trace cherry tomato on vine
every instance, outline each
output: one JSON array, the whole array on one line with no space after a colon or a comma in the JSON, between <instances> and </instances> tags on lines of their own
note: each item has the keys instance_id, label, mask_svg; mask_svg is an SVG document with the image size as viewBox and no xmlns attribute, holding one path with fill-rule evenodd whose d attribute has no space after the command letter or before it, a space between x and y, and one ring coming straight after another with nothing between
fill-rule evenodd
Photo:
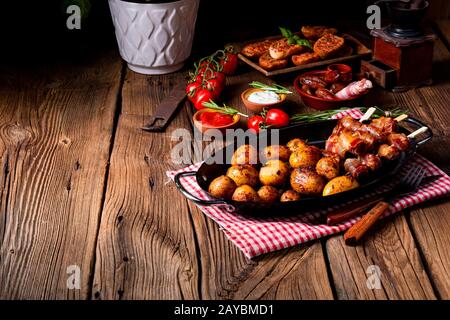
<instances>
[{"instance_id":1,"label":"cherry tomato on vine","mask_svg":"<svg viewBox=\"0 0 450 320\"><path fill-rule=\"evenodd\" d=\"M289 125L289 121L290 119L288 114L282 110L280 109L271 109L267 111L265 120L267 125L276 128L284 127L288 125Z\"/></svg>"},{"instance_id":2,"label":"cherry tomato on vine","mask_svg":"<svg viewBox=\"0 0 450 320\"><path fill-rule=\"evenodd\" d=\"M255 115L251 117L248 120L247 124L248 128L256 133L258 133L263 125L264 125L265 121L263 117L259 115Z\"/></svg>"},{"instance_id":3,"label":"cherry tomato on vine","mask_svg":"<svg viewBox=\"0 0 450 320\"><path fill-rule=\"evenodd\" d=\"M224 87L224 85L218 78L214 78L214 79L205 80L205 88L211 91L214 98L219 98L220 95Z\"/></svg>"},{"instance_id":4,"label":"cherry tomato on vine","mask_svg":"<svg viewBox=\"0 0 450 320\"><path fill-rule=\"evenodd\" d=\"M192 101L194 97L196 92L201 86L201 82L196 81L194 82L188 83L188 85L186 87L186 93L188 97L188 99Z\"/></svg>"},{"instance_id":5,"label":"cherry tomato on vine","mask_svg":"<svg viewBox=\"0 0 450 320\"><path fill-rule=\"evenodd\" d=\"M234 74L238 66L238 58L236 54L229 52L225 52L224 57L220 59L220 63L222 67L222 72L226 75L230 75Z\"/></svg>"},{"instance_id":6,"label":"cherry tomato on vine","mask_svg":"<svg viewBox=\"0 0 450 320\"><path fill-rule=\"evenodd\" d=\"M213 92L205 88L200 88L198 89L197 89L193 99L192 101L194 105L194 107L198 110L205 108L203 105L203 102L207 102L214 99Z\"/></svg>"}]
</instances>

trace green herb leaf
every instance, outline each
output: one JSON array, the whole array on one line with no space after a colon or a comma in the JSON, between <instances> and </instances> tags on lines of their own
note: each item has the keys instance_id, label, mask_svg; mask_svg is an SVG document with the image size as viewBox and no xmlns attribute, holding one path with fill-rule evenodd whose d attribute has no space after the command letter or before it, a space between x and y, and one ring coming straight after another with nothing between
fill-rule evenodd
<instances>
[{"instance_id":1,"label":"green herb leaf","mask_svg":"<svg viewBox=\"0 0 450 320\"><path fill-rule=\"evenodd\" d=\"M203 106L213 110L221 113L230 115L234 115L238 114L245 117L248 117L248 115L242 113L235 109L224 104L221 106L217 105L214 101L210 100L209 102L203 102Z\"/></svg>"},{"instance_id":2,"label":"green herb leaf","mask_svg":"<svg viewBox=\"0 0 450 320\"><path fill-rule=\"evenodd\" d=\"M279 94L290 94L293 93L286 88L280 85L276 84L269 85L256 81L254 81L249 84L251 87L267 91L272 91Z\"/></svg>"}]
</instances>

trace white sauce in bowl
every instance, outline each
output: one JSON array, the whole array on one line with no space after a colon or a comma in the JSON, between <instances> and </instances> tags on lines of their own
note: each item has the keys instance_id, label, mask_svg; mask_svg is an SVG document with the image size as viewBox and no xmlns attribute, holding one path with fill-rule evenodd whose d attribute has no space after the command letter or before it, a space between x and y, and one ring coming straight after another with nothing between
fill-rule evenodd
<instances>
[{"instance_id":1,"label":"white sauce in bowl","mask_svg":"<svg viewBox=\"0 0 450 320\"><path fill-rule=\"evenodd\" d=\"M272 91L255 91L248 95L247 99L251 102L259 104L270 104L278 102L281 100L280 96L276 93Z\"/></svg>"}]
</instances>

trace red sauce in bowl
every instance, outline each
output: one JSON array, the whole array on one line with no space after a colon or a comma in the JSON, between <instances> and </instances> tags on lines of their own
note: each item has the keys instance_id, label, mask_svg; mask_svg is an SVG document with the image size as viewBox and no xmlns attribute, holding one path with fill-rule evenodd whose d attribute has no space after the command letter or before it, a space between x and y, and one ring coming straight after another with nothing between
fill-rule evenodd
<instances>
[{"instance_id":1,"label":"red sauce in bowl","mask_svg":"<svg viewBox=\"0 0 450 320\"><path fill-rule=\"evenodd\" d=\"M234 120L232 116L227 114L225 114L218 112L203 112L200 116L200 121L205 125L213 127L220 127L228 125L234 122Z\"/></svg>"}]
</instances>

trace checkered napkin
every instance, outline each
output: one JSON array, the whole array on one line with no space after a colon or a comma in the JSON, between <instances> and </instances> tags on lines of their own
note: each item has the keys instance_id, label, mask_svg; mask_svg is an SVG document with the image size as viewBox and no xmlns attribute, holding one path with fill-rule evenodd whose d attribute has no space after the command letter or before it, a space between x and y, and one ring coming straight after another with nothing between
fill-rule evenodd
<instances>
[{"instance_id":1,"label":"checkered napkin","mask_svg":"<svg viewBox=\"0 0 450 320\"><path fill-rule=\"evenodd\" d=\"M329 208L321 211L305 213L290 217L278 217L276 212L272 218L245 217L230 211L226 206L204 206L198 205L201 211L216 222L231 241L250 259L261 254L283 249L344 231L351 227L360 217L354 218L334 226L330 226L320 223L325 215L339 207ZM438 179L425 185L416 192L394 201L385 216L390 215L417 204L450 193L450 177L428 160L417 153L402 169L399 174L405 174L411 167L421 166L427 171L426 175L443 175ZM196 182L195 176L191 176L180 179L183 185L190 193L202 199L212 199L200 187ZM177 171L168 171L167 174L172 180L178 172L196 171L202 163L198 163ZM358 109L351 109L333 116L340 119L347 114L358 119L363 115Z\"/></svg>"}]
</instances>

